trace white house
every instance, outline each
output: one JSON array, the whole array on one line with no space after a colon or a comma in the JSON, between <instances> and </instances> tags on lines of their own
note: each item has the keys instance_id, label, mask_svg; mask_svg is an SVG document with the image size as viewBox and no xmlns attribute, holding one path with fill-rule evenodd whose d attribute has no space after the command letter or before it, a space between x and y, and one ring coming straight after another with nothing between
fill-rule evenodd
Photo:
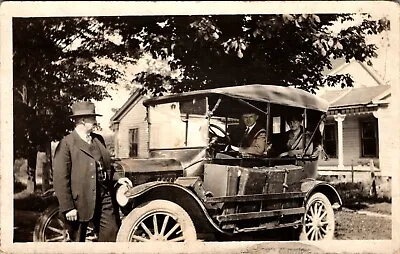
<instances>
[{"instance_id":1,"label":"white house","mask_svg":"<svg viewBox=\"0 0 400 254\"><path fill-rule=\"evenodd\" d=\"M324 145L325 151L330 158L328 161L320 161L319 174L338 175L344 177L350 177L351 174L357 178L364 176L370 176L371 169L376 174L383 176L392 176L392 152L398 140L392 137L391 131L392 125L392 110L390 102L391 96L391 86L386 84L373 69L365 64L355 60L347 63L343 60L338 60L333 63L334 69L326 75L337 74L350 74L355 82L353 87L342 89L337 87L333 88L326 88L319 92L318 94L330 102L330 106L327 119L325 126L325 134Z\"/></svg>"},{"instance_id":2,"label":"white house","mask_svg":"<svg viewBox=\"0 0 400 254\"><path fill-rule=\"evenodd\" d=\"M137 89L116 113L110 119L111 126L110 127L114 134L114 153L116 157L121 158L135 157L138 158L148 158L148 128L146 118L146 109L143 105L143 101L146 97L141 94L141 89Z\"/></svg>"}]
</instances>

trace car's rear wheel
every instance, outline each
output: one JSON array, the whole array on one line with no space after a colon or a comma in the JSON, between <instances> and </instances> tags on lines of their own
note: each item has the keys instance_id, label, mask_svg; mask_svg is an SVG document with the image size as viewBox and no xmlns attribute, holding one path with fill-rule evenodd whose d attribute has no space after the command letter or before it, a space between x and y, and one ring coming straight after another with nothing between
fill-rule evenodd
<instances>
[{"instance_id":1,"label":"car's rear wheel","mask_svg":"<svg viewBox=\"0 0 400 254\"><path fill-rule=\"evenodd\" d=\"M302 229L300 235L300 240L309 241L329 240L333 239L334 235L335 225L334 212L331 204L328 198L324 194L320 193L315 193L307 200L306 207L306 211L303 220L303 224Z\"/></svg>"},{"instance_id":2,"label":"car's rear wheel","mask_svg":"<svg viewBox=\"0 0 400 254\"><path fill-rule=\"evenodd\" d=\"M70 240L69 235L66 229L63 221L60 217L58 205L52 205L46 209L41 215L38 219L35 226L33 234L33 242L69 242ZM97 241L97 236L94 230L92 223L89 223L87 230L86 237L86 241L90 242L91 241Z\"/></svg>"},{"instance_id":3,"label":"car's rear wheel","mask_svg":"<svg viewBox=\"0 0 400 254\"><path fill-rule=\"evenodd\" d=\"M45 210L39 218L36 223L35 228L33 234L33 242L64 242L69 240L68 235L63 222L59 216L59 209L57 205L52 205Z\"/></svg>"},{"instance_id":4,"label":"car's rear wheel","mask_svg":"<svg viewBox=\"0 0 400 254\"><path fill-rule=\"evenodd\" d=\"M117 236L117 242L136 242L159 241L182 242L186 242L195 241L197 238L195 227L188 213L180 206L172 202L164 200L154 200L143 204L133 209L123 220Z\"/></svg>"}]
</instances>

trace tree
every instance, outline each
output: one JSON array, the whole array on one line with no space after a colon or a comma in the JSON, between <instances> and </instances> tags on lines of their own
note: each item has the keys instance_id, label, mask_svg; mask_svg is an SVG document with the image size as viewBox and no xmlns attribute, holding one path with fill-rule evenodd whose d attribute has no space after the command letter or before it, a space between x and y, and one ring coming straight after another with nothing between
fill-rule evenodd
<instances>
[{"instance_id":1,"label":"tree","mask_svg":"<svg viewBox=\"0 0 400 254\"><path fill-rule=\"evenodd\" d=\"M376 45L366 43L366 35L377 34L388 29L390 24L387 19L372 20L370 16L365 14L361 23L350 26L337 33L332 32L330 28L337 22L353 21L353 15L347 14L327 15L305 14L293 15L286 14L282 15L232 15L121 17L117 24L109 20L100 20L108 27L116 28L123 41L129 41L129 38L138 38L145 52L149 53L156 59L166 60L172 72L179 71L179 76L157 72L142 71L133 80L142 84L146 91L158 95L167 91L175 93L196 89L209 88L255 83L294 86L312 92L323 86L352 86L352 78L348 75L335 75L326 77L320 73L326 68L331 68L331 59L344 58L348 61L354 59L371 64L370 59L376 56Z\"/></svg>"},{"instance_id":2,"label":"tree","mask_svg":"<svg viewBox=\"0 0 400 254\"><path fill-rule=\"evenodd\" d=\"M94 18L13 18L13 46L14 136L14 158L24 157L28 159L28 176L29 180L28 190L32 192L35 187L35 168L37 151L46 151L50 157L50 141L58 140L73 128L73 124L67 116L71 114L70 105L77 100L100 100L108 95L105 87L100 84L102 82L110 84L115 83L122 74L117 68L106 64L102 64L100 60L108 59L118 62L134 61L137 53L125 54L127 47L114 40L111 34L107 31Z\"/></svg>"}]
</instances>

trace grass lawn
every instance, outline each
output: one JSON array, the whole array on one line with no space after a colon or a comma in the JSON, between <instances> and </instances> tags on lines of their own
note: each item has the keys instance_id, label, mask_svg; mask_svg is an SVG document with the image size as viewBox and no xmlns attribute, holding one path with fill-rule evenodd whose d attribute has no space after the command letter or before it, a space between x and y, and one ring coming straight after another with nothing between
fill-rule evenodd
<instances>
[{"instance_id":1,"label":"grass lawn","mask_svg":"<svg viewBox=\"0 0 400 254\"><path fill-rule=\"evenodd\" d=\"M392 222L391 218L367 215L365 214L361 214L356 211L344 208L342 210L335 213L336 226L335 233L335 238L338 240L390 240L392 237ZM371 204L364 208L358 211L366 211L390 215L391 213L391 203L377 203L375 204Z\"/></svg>"}]
</instances>

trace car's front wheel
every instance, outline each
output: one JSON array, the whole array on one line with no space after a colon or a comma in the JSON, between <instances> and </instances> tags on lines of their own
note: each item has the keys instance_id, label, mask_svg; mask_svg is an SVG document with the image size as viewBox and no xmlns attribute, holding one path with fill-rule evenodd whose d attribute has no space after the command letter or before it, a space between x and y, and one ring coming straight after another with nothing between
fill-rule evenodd
<instances>
[{"instance_id":1,"label":"car's front wheel","mask_svg":"<svg viewBox=\"0 0 400 254\"><path fill-rule=\"evenodd\" d=\"M159 241L182 242L187 242L194 241L197 239L195 227L188 213L180 206L170 201L162 200L154 200L143 204L133 209L123 220L117 236L117 242L136 242Z\"/></svg>"},{"instance_id":2,"label":"car's front wheel","mask_svg":"<svg viewBox=\"0 0 400 254\"><path fill-rule=\"evenodd\" d=\"M300 240L309 241L329 240L333 239L334 235L335 225L334 212L331 204L328 198L323 194L318 192L313 194L307 201L306 206L306 211L304 215L302 229L300 235Z\"/></svg>"}]
</instances>

